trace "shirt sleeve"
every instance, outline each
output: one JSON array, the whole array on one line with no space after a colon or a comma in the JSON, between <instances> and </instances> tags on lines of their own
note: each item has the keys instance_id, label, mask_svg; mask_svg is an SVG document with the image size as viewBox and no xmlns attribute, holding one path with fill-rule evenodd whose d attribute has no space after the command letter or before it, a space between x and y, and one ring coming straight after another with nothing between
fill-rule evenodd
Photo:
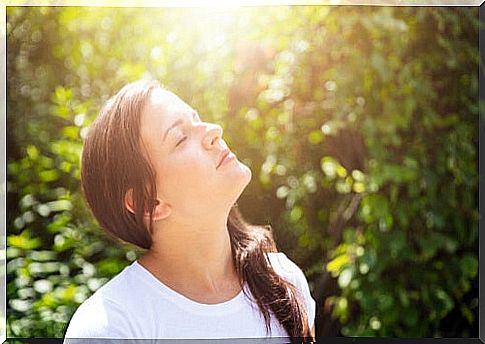
<instances>
[{"instance_id":1,"label":"shirt sleeve","mask_svg":"<svg viewBox=\"0 0 485 344\"><path fill-rule=\"evenodd\" d=\"M84 302L76 311L73 316L66 331L64 344L73 344L90 343L89 338L131 338L129 331L129 325L126 319L126 314L120 305L108 299L96 295L96 297L92 297Z\"/></svg>"},{"instance_id":2,"label":"shirt sleeve","mask_svg":"<svg viewBox=\"0 0 485 344\"><path fill-rule=\"evenodd\" d=\"M279 264L275 264L281 268L280 272L289 282L293 283L300 293L306 306L308 316L308 320L310 329L313 327L315 319L316 309L316 303L311 295L309 287L308 282L302 270L282 252L274 254L274 258L270 260L274 269L275 267L273 263L276 260Z\"/></svg>"}]
</instances>

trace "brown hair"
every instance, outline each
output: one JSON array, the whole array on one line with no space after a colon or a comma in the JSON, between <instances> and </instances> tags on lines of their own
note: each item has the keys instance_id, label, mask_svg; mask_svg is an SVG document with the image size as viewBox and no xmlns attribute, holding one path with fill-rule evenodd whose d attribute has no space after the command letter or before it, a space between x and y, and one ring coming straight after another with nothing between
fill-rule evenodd
<instances>
[{"instance_id":1,"label":"brown hair","mask_svg":"<svg viewBox=\"0 0 485 344\"><path fill-rule=\"evenodd\" d=\"M156 187L154 171L150 162L145 158L139 143L140 127L140 115L151 91L161 85L157 81L141 80L125 85L116 95L109 99L91 126L84 143L81 168L81 180L83 193L91 210L101 226L115 237L144 249L151 248L152 216L155 204L149 200L156 200ZM268 263L265 253L277 251L270 226L257 226L248 224L243 218L236 204L231 209L228 219L228 229L230 236L232 255L236 270L241 282L246 282L265 319L266 331L271 331L270 320L270 310L291 337L311 337L307 315L295 286L278 275ZM132 188L135 215L126 209L124 201L125 193ZM150 222L147 229L143 219L144 208L150 211Z\"/></svg>"}]
</instances>

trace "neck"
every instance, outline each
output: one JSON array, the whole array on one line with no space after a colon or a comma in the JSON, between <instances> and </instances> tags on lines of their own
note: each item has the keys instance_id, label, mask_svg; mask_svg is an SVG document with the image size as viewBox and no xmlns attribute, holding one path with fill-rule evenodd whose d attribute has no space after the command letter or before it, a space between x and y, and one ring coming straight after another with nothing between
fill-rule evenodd
<instances>
[{"instance_id":1,"label":"neck","mask_svg":"<svg viewBox=\"0 0 485 344\"><path fill-rule=\"evenodd\" d=\"M156 233L163 233L154 237L153 245L139 261L158 278L176 287L183 287L189 285L200 293L215 294L225 291L238 280L233 261L229 234L226 220L218 226L200 225L185 225L169 226L167 222L162 228L155 229Z\"/></svg>"}]
</instances>

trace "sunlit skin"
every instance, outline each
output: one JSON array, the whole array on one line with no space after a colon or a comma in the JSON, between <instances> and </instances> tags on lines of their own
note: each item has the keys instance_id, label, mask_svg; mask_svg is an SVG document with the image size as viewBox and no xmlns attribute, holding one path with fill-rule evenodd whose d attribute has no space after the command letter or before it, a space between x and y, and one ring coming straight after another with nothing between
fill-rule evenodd
<instances>
[{"instance_id":1,"label":"sunlit skin","mask_svg":"<svg viewBox=\"0 0 485 344\"><path fill-rule=\"evenodd\" d=\"M223 151L227 146L222 137L222 128L217 124L202 122L196 111L174 94L159 88L153 90L141 116L141 142L145 147L147 157L151 162L156 173L157 199L159 203L156 207L153 216L152 246L138 261L157 278L176 291L193 300L203 303L218 303L223 302L237 295L241 290L232 260L230 241L227 226L227 221L230 210L252 178L251 170L236 158L222 165L216 169ZM182 124L171 129L164 140L165 133L170 126L179 119L184 120ZM125 206L132 211L130 193L126 193ZM148 213L145 218L148 224Z\"/></svg>"}]
</instances>

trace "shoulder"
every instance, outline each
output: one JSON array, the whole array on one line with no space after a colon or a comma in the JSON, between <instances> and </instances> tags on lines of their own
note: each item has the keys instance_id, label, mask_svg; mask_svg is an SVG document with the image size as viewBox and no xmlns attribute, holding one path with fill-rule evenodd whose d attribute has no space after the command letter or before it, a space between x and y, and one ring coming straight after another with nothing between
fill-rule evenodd
<instances>
[{"instance_id":1,"label":"shoulder","mask_svg":"<svg viewBox=\"0 0 485 344\"><path fill-rule=\"evenodd\" d=\"M65 335L66 338L104 338L123 337L122 334L117 333L117 329L122 328L116 323L122 321L123 308L120 305L106 298L99 294L93 295L81 304L76 311L71 319Z\"/></svg>"},{"instance_id":2,"label":"shoulder","mask_svg":"<svg viewBox=\"0 0 485 344\"><path fill-rule=\"evenodd\" d=\"M314 325L314 321L316 312L316 303L311 294L307 279L300 267L287 257L285 253L281 252L275 253L271 252L267 253L269 262L276 273L291 283L297 288L307 307L310 328Z\"/></svg>"},{"instance_id":3,"label":"shoulder","mask_svg":"<svg viewBox=\"0 0 485 344\"><path fill-rule=\"evenodd\" d=\"M304 274L300 267L287 257L285 253L281 252L271 252L267 253L270 264L275 271L275 272L285 278L289 278L291 282L301 282L301 279L305 279Z\"/></svg>"},{"instance_id":4,"label":"shoulder","mask_svg":"<svg viewBox=\"0 0 485 344\"><path fill-rule=\"evenodd\" d=\"M126 269L105 284L81 304L75 312L70 321L64 338L126 338L128 335L127 331L129 327L126 320L126 312L122 301L126 294L127 276Z\"/></svg>"}]
</instances>

